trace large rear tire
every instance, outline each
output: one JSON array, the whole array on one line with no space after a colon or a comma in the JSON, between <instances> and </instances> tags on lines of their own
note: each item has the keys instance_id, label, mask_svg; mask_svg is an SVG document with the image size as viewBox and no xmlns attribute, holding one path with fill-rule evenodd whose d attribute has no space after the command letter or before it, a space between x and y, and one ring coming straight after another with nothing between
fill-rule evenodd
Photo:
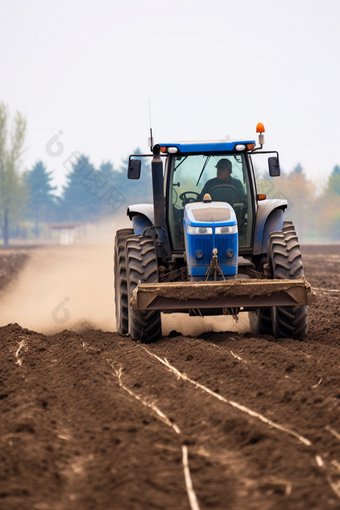
<instances>
[{"instance_id":1,"label":"large rear tire","mask_svg":"<svg viewBox=\"0 0 340 510\"><path fill-rule=\"evenodd\" d=\"M272 272L273 279L294 279L301 278L304 274L302 259L299 242L294 228L291 222L285 222L282 232L272 232L269 237L268 250L268 264ZM301 340L307 335L307 306L301 306L282 306L272 307L271 311L272 315L272 325L275 338L291 338Z\"/></svg>"},{"instance_id":2,"label":"large rear tire","mask_svg":"<svg viewBox=\"0 0 340 510\"><path fill-rule=\"evenodd\" d=\"M129 303L133 293L139 281L143 283L158 283L158 264L154 244L152 238L138 235L128 236L126 243L127 282L128 296L128 303ZM128 323L129 325L128 330L132 339L144 343L151 343L158 340L162 337L161 319L161 315L158 310L140 311L136 311L129 307Z\"/></svg>"},{"instance_id":3,"label":"large rear tire","mask_svg":"<svg viewBox=\"0 0 340 510\"><path fill-rule=\"evenodd\" d=\"M114 278L115 300L116 329L119 334L124 335L128 333L128 312L129 314L127 291L126 266L125 251L125 246L126 238L132 234L133 234L133 229L121 229L116 232L114 251Z\"/></svg>"}]
</instances>

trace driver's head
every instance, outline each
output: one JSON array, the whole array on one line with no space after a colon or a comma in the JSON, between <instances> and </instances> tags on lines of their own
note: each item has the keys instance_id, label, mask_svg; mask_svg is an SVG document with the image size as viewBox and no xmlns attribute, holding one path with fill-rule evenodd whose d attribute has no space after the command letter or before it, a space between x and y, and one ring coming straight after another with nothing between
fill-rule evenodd
<instances>
[{"instance_id":1,"label":"driver's head","mask_svg":"<svg viewBox=\"0 0 340 510\"><path fill-rule=\"evenodd\" d=\"M216 166L217 170L217 177L219 180L228 181L230 176L232 172L232 165L230 160L225 158L221 158L218 162Z\"/></svg>"}]
</instances>

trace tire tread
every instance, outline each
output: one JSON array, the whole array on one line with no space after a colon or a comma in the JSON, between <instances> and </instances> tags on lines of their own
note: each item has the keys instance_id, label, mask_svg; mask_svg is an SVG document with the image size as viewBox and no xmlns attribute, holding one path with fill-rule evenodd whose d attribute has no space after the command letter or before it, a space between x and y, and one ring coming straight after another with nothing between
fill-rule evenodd
<instances>
[{"instance_id":1,"label":"tire tread","mask_svg":"<svg viewBox=\"0 0 340 510\"><path fill-rule=\"evenodd\" d=\"M273 269L273 278L297 279L302 277L304 273L303 265L299 242L294 228L292 222L284 222L282 234L284 238L284 246L277 247L277 242L278 232L272 232L269 237L268 250ZM299 306L292 306L294 307L282 306L275 307L276 313L276 330L273 335L277 338L291 338L301 340L307 335L307 306ZM286 257L286 264L282 264L282 257L284 251Z\"/></svg>"},{"instance_id":2,"label":"tire tread","mask_svg":"<svg viewBox=\"0 0 340 510\"><path fill-rule=\"evenodd\" d=\"M138 235L134 235L127 238L126 243L127 277L128 301L130 301L133 291L141 280L144 283L158 283L158 266L154 244L152 238ZM145 343L150 343L159 339L162 335L160 310L135 311L131 307L129 310L129 334L133 340Z\"/></svg>"}]
</instances>

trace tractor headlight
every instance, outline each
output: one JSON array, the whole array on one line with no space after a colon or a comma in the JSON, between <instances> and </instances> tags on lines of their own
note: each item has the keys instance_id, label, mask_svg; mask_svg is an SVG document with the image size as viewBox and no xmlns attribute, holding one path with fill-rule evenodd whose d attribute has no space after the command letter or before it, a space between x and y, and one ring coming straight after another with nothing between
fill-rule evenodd
<instances>
[{"instance_id":1,"label":"tractor headlight","mask_svg":"<svg viewBox=\"0 0 340 510\"><path fill-rule=\"evenodd\" d=\"M212 227L194 227L188 224L187 229L188 234L195 235L212 235L213 232Z\"/></svg>"},{"instance_id":2,"label":"tractor headlight","mask_svg":"<svg viewBox=\"0 0 340 510\"><path fill-rule=\"evenodd\" d=\"M226 226L216 227L215 230L215 234L234 234L238 232L237 225L234 225L230 226Z\"/></svg>"}]
</instances>

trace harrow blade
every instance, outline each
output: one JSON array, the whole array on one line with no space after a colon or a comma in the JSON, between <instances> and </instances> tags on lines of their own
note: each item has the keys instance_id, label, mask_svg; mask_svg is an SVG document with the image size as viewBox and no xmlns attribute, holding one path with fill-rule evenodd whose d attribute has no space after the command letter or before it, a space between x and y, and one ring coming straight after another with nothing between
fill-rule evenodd
<instances>
[{"instance_id":1,"label":"harrow blade","mask_svg":"<svg viewBox=\"0 0 340 510\"><path fill-rule=\"evenodd\" d=\"M285 306L310 305L315 296L309 283L303 277L295 280L284 279L270 280L258 280L244 279L213 282L178 282L139 284L134 291L129 305L135 310L183 311L192 309L225 308L253 308L273 306Z\"/></svg>"}]
</instances>

